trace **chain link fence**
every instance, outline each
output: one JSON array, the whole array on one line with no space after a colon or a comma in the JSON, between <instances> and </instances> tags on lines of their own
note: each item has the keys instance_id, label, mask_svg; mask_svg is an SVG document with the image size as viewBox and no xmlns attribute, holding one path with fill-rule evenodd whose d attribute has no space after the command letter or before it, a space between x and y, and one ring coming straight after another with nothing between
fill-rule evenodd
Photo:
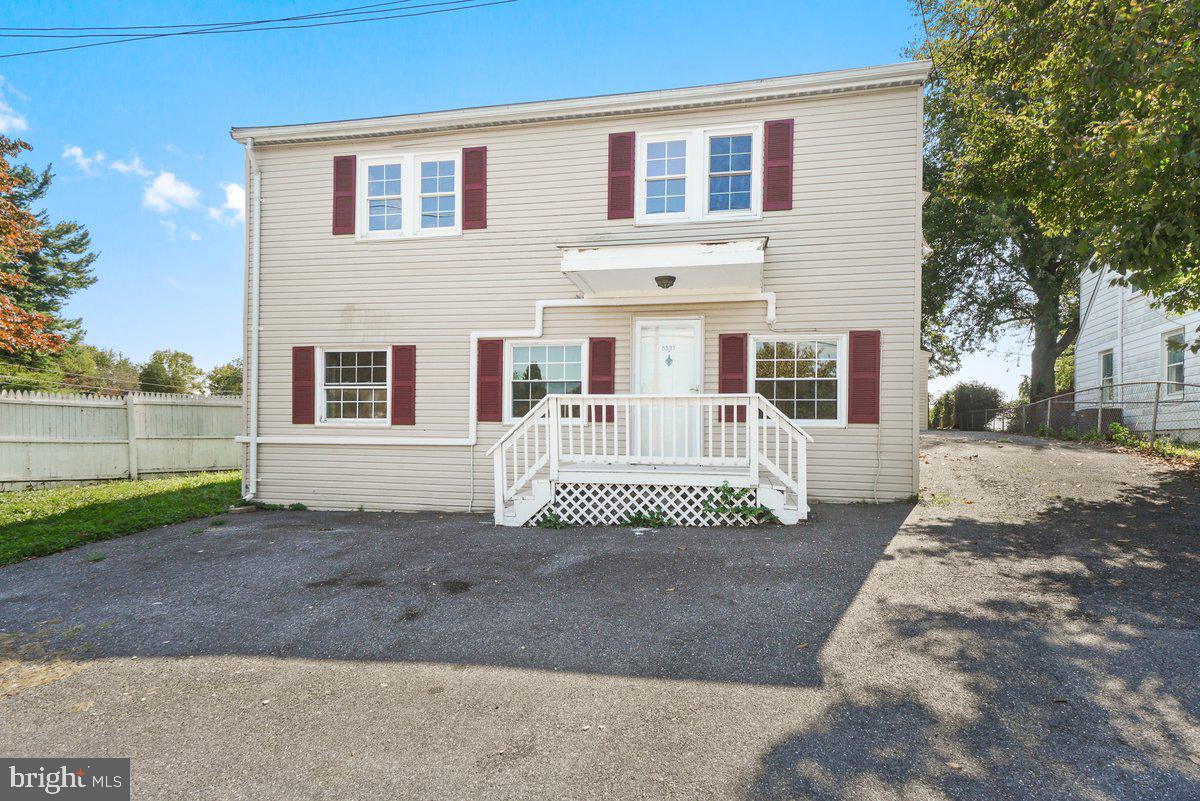
<instances>
[{"instance_id":1,"label":"chain link fence","mask_svg":"<svg viewBox=\"0 0 1200 801\"><path fill-rule=\"evenodd\" d=\"M1151 441L1166 439L1182 443L1200 443L1200 385L1160 381L1116 383L1064 393L1040 401L1007 407L960 412L959 428L970 430L986 430L1033 435L1085 436L1089 431L1104 436L1112 423L1119 423L1133 433Z\"/></svg>"}]
</instances>

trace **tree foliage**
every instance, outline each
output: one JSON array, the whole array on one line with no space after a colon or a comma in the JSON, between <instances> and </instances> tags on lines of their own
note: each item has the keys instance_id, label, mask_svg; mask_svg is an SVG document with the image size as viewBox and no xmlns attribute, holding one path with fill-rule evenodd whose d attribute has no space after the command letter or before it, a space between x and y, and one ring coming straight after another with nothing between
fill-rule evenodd
<instances>
[{"instance_id":1,"label":"tree foliage","mask_svg":"<svg viewBox=\"0 0 1200 801\"><path fill-rule=\"evenodd\" d=\"M71 294L94 283L90 265L96 259L87 230L75 222L50 222L47 213L34 211L34 205L44 197L53 177L49 168L38 174L25 165L13 165L10 160L29 148L26 143L0 136L0 350L8 359L34 366L45 366L45 355L60 352L69 340L78 340L81 333L78 320L63 320L60 313Z\"/></svg>"},{"instance_id":2,"label":"tree foliage","mask_svg":"<svg viewBox=\"0 0 1200 801\"><path fill-rule=\"evenodd\" d=\"M1123 281L1145 291L1174 313L1200 307L1200 45L1200 4L1190 0L945 0L936 4L917 0L929 39L921 51L932 53L940 84L953 89L942 96L950 114L965 123L947 156L944 180L952 198L1008 197L1029 210L1044 233L1077 239L1083 253L1097 255L1096 264L1104 264Z\"/></svg>"},{"instance_id":3,"label":"tree foliage","mask_svg":"<svg viewBox=\"0 0 1200 801\"><path fill-rule=\"evenodd\" d=\"M241 395L243 385L243 368L241 359L237 358L225 364L214 367L207 375L207 386L209 394L216 395Z\"/></svg>"},{"instance_id":4,"label":"tree foliage","mask_svg":"<svg viewBox=\"0 0 1200 801\"><path fill-rule=\"evenodd\" d=\"M198 392L201 388L201 380L205 373L195 365L193 357L189 354L179 351L166 349L155 351L147 362L140 367L139 376L142 391L151 392L165 392L186 394Z\"/></svg>"}]
</instances>

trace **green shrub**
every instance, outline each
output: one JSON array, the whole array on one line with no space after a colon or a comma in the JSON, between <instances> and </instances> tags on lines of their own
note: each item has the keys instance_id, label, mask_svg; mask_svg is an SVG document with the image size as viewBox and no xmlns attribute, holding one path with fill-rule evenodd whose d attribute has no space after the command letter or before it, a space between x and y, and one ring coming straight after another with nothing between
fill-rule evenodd
<instances>
[{"instance_id":1,"label":"green shrub","mask_svg":"<svg viewBox=\"0 0 1200 801\"><path fill-rule=\"evenodd\" d=\"M1050 438L1055 436L1055 431L1048 425L1044 423L1039 424L1035 432L1035 436L1045 438Z\"/></svg>"},{"instance_id":2,"label":"green shrub","mask_svg":"<svg viewBox=\"0 0 1200 801\"><path fill-rule=\"evenodd\" d=\"M1077 430L1073 427L1066 427L1059 432L1059 436L1064 440L1075 441L1080 438Z\"/></svg>"},{"instance_id":3,"label":"green shrub","mask_svg":"<svg viewBox=\"0 0 1200 801\"><path fill-rule=\"evenodd\" d=\"M976 413L983 410L1000 408L1003 404L1003 396L1000 390L981 382L961 382L938 398L931 411L931 427L939 429L955 428L963 430L983 430L988 422L984 415Z\"/></svg>"},{"instance_id":4,"label":"green shrub","mask_svg":"<svg viewBox=\"0 0 1200 801\"><path fill-rule=\"evenodd\" d=\"M553 512L549 512L538 521L537 526L544 529L561 529L568 528L569 524L562 520L558 514Z\"/></svg>"},{"instance_id":5,"label":"green shrub","mask_svg":"<svg viewBox=\"0 0 1200 801\"><path fill-rule=\"evenodd\" d=\"M670 525L663 510L658 509L648 512L634 512L627 514L625 518L621 521L620 525L630 527L662 528Z\"/></svg>"},{"instance_id":6,"label":"green shrub","mask_svg":"<svg viewBox=\"0 0 1200 801\"><path fill-rule=\"evenodd\" d=\"M1089 443L1094 442L1101 441L1103 438L1097 429L1089 429L1080 436L1080 441Z\"/></svg>"},{"instance_id":7,"label":"green shrub","mask_svg":"<svg viewBox=\"0 0 1200 801\"><path fill-rule=\"evenodd\" d=\"M718 489L718 496L716 500L711 502L706 500L702 503L702 507L706 512L717 515L728 514L740 520L758 523L775 522L775 514L768 508L759 504L749 504L748 499L752 492L750 488L734 488L726 481Z\"/></svg>"},{"instance_id":8,"label":"green shrub","mask_svg":"<svg viewBox=\"0 0 1200 801\"><path fill-rule=\"evenodd\" d=\"M1113 422L1108 425L1107 439L1119 445L1134 446L1139 445L1142 440L1127 427L1119 422Z\"/></svg>"}]
</instances>

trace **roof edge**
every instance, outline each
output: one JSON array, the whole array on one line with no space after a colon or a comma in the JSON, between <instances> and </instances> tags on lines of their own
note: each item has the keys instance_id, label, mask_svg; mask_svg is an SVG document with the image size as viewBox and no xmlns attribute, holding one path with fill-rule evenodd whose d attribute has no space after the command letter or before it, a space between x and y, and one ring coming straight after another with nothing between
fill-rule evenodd
<instances>
[{"instance_id":1,"label":"roof edge","mask_svg":"<svg viewBox=\"0 0 1200 801\"><path fill-rule=\"evenodd\" d=\"M230 135L240 143L252 138L256 145L286 144L383 137L420 133L547 122L767 101L814 95L924 84L932 65L926 60L867 67L681 88L477 107L361 119L271 126L233 127Z\"/></svg>"}]
</instances>

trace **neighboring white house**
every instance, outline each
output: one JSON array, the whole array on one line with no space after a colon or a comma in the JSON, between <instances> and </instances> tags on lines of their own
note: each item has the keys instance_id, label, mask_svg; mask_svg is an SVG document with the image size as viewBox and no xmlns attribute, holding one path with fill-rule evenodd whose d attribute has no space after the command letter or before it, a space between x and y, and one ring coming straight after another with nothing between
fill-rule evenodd
<instances>
[{"instance_id":1,"label":"neighboring white house","mask_svg":"<svg viewBox=\"0 0 1200 801\"><path fill-rule=\"evenodd\" d=\"M1154 423L1159 434L1178 434L1194 440L1200 432L1200 358L1189 350L1200 326L1200 310L1177 317L1151 304L1141 292L1112 283L1113 275L1106 270L1086 272L1081 279L1080 290L1082 317L1076 348L1075 383L1077 390L1076 407L1095 407L1101 403L1119 407L1125 424L1140 431L1150 431ZM1159 413L1155 419L1155 398Z\"/></svg>"},{"instance_id":2,"label":"neighboring white house","mask_svg":"<svg viewBox=\"0 0 1200 801\"><path fill-rule=\"evenodd\" d=\"M918 490L917 433L925 416L920 345L922 89L930 64L914 63L687 88L321 123L233 129L233 138L246 146L249 184L246 302L247 417L245 491L249 498L321 508L403 510L494 510L497 523L519 526L552 514L572 523L613 523L628 513L660 511L677 523L739 522L739 516L712 509L726 481L789 522L806 517L809 501L901 500Z\"/></svg>"}]
</instances>

